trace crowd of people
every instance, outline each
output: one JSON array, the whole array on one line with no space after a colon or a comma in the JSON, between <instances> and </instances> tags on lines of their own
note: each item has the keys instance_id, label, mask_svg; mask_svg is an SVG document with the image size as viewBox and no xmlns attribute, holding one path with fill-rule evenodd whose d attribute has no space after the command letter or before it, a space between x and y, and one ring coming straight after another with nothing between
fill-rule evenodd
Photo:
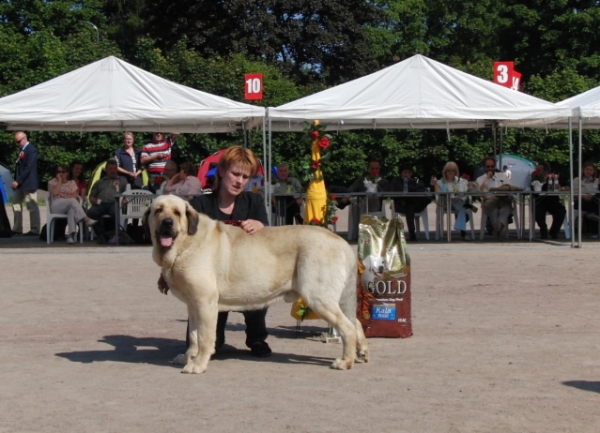
<instances>
[{"instance_id":1,"label":"crowd of people","mask_svg":"<svg viewBox=\"0 0 600 433\"><path fill-rule=\"evenodd\" d=\"M135 147L135 135L125 131L122 146L115 150L111 159L105 163L103 176L95 181L90 190L84 175L84 165L76 161L68 167L58 164L56 175L48 184L51 212L68 215L59 233L67 227L66 242L73 243L79 221L83 221L92 228L99 239L104 238L106 233L114 231L115 195L122 194L128 190L148 189L152 192L177 194L189 200L203 191L196 165L186 161L179 166L172 159L172 150L178 134L153 133L151 140L139 149ZM481 201L481 208L488 219L486 226L488 233L501 237L507 235L508 225L513 221L515 204L512 194L484 194L489 191L512 190L510 169L505 165L498 171L495 158L486 158L482 165L484 173L471 183L469 176L460 173L458 165L451 161L444 165L440 178L434 177L430 183L415 176L411 165L400 166L400 177L387 179L382 174L382 166L379 160L370 160L365 173L354 180L349 186L329 185L329 193L368 193L361 212L377 212L381 210L382 193L423 193L427 190L451 193L450 210L455 216L454 228L467 241L466 223L478 209L473 203L473 199ZM37 194L39 180L37 170L38 151L22 130L13 135L19 150L12 186L14 219L12 227L12 236L39 236L41 228ZM281 216L280 224L302 224L303 183L290 175L288 164L280 164L277 168L273 188L272 204L277 215ZM534 198L535 218L542 239L557 238L566 214L566 208L559 196L538 195ZM598 201L598 182L594 164L586 161L583 165L581 209L585 230L597 234L600 219ZM415 217L425 210L432 200L432 196L420 196L416 194L402 197L397 194L393 195L395 212L405 215L409 241L417 241ZM548 189L548 180L554 176L549 163L540 161L535 172L543 191ZM30 215L30 230L24 234L22 228L23 203ZM338 208L343 208L350 203L349 196L337 199ZM551 214L552 222L549 228L546 223L546 214ZM578 210L578 197L574 197L575 209ZM440 203L441 213L449 211Z\"/></svg>"},{"instance_id":2,"label":"crowd of people","mask_svg":"<svg viewBox=\"0 0 600 433\"><path fill-rule=\"evenodd\" d=\"M433 176L429 183L413 175L413 169L409 165L400 167L400 177L387 179L381 175L381 163L376 160L369 161L366 173L358 177L347 187L336 185L329 186L329 192L337 194L367 193L366 199L362 203L361 212L375 213L381 210L382 197L387 193L424 193L425 191L447 193L451 193L450 210L455 216L454 229L458 231L464 240L470 240L466 230L467 222L480 209L472 203L479 201L486 218L485 228L488 234L502 238L508 236L508 227L515 219L515 203L514 192L522 190L521 186L511 184L512 180L511 170L505 165L499 171L495 158L489 157L482 161L483 174L471 182L469 174L461 173L457 164L451 160L444 165L440 178ZM542 195L535 195L534 202L535 221L539 228L541 239L557 238L566 214L566 207L559 195ZM598 215L600 195L594 163L586 162L583 166L583 180L582 209L584 220L591 223L587 226L591 232L597 232L600 219ZM397 194L389 194L393 199L395 211L405 216L409 242L417 241L415 217L425 210L434 198L431 194L401 196ZM294 196L276 197L279 202L277 211L286 215L285 220L286 224L292 224L296 208L292 205L301 203L302 186L296 179L288 178L289 171L285 165L274 192L281 194L294 194ZM535 171L537 177L541 179L542 191L548 191L549 181L556 177L548 162L539 162ZM350 204L350 197L344 196L337 199L337 206L341 209ZM440 200L438 204L441 213L447 212L445 201ZM545 219L549 213L552 221L549 229ZM567 185L561 185L561 190L569 189ZM577 195L575 199L577 209Z\"/></svg>"},{"instance_id":3,"label":"crowd of people","mask_svg":"<svg viewBox=\"0 0 600 433\"><path fill-rule=\"evenodd\" d=\"M90 189L84 174L85 168L81 162L74 162L69 166L62 164L57 164L56 175L48 183L48 204L51 213L66 215L66 220L56 220L57 239L64 238L68 244L74 243L79 222L83 221L92 229L99 240L107 241L105 234L114 230L115 204L115 196L124 193L128 190L148 189L152 192L159 192L194 195L202 192L194 163L184 162L179 169L171 157L177 134L166 136L162 133L153 133L152 140L139 149L134 146L135 135L126 131L123 135L123 143L102 166L103 175L94 181ZM13 190L13 209L14 219L11 232L11 236L40 236L41 228L37 192L39 185L38 166L38 151L23 131L17 131L14 136L15 143L20 148L15 167L15 176L11 186ZM23 203L29 212L30 230L23 234ZM153 179L164 179L161 185L155 185Z\"/></svg>"}]
</instances>

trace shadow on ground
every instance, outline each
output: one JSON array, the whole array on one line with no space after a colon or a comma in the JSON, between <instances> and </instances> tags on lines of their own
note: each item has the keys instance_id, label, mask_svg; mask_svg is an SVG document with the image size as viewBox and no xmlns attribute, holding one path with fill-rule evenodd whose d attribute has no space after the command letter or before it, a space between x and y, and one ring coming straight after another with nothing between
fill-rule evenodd
<instances>
[{"instance_id":1,"label":"shadow on ground","mask_svg":"<svg viewBox=\"0 0 600 433\"><path fill-rule=\"evenodd\" d=\"M561 382L565 385L580 389L580 390L589 391L593 392L600 393L600 381L589 381L575 380L573 381L569 381Z\"/></svg>"},{"instance_id":2,"label":"shadow on ground","mask_svg":"<svg viewBox=\"0 0 600 433\"><path fill-rule=\"evenodd\" d=\"M185 352L185 342L181 340L163 338L147 337L143 338L126 335L109 335L98 341L115 347L108 350L79 351L56 353L55 355L73 362L84 363L103 362L110 361L114 362L139 363L181 368L181 366L172 364L169 362L179 354ZM296 363L318 365L330 365L333 359L286 353L279 353L275 351L270 358L256 358L251 356L249 350L241 350L226 344L217 355L213 357L213 361L224 361L228 359L243 359L253 361L280 363Z\"/></svg>"}]
</instances>

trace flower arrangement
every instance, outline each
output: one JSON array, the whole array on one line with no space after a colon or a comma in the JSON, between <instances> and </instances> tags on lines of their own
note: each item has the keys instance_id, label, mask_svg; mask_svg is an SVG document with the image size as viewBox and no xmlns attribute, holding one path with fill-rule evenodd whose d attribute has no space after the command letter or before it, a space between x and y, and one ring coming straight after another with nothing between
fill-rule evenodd
<instances>
[{"instance_id":1,"label":"flower arrangement","mask_svg":"<svg viewBox=\"0 0 600 433\"><path fill-rule=\"evenodd\" d=\"M331 143L330 141L331 137L325 133L326 126L319 123L314 123L304 122L304 132L309 137L311 147L313 143L319 144L318 145L321 150L320 160L314 161L310 155L303 162L302 167L305 173L304 177L304 181L319 180L324 179L321 172L322 168L322 162L327 160L329 156L328 149Z\"/></svg>"},{"instance_id":2,"label":"flower arrangement","mask_svg":"<svg viewBox=\"0 0 600 433\"><path fill-rule=\"evenodd\" d=\"M324 210L322 219L313 218L309 223L309 225L315 225L327 228L328 226L336 223L338 219L336 215L336 197L333 193L327 197L327 201L323 209Z\"/></svg>"}]
</instances>

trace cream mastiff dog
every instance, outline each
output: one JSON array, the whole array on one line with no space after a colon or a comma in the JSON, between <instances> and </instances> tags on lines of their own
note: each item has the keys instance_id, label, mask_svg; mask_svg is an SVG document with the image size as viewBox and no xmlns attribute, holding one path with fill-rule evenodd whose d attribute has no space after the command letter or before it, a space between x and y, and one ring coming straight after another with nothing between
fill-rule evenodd
<instances>
[{"instance_id":1,"label":"cream mastiff dog","mask_svg":"<svg viewBox=\"0 0 600 433\"><path fill-rule=\"evenodd\" d=\"M197 212L185 201L174 196L159 196L147 210L143 221L150 231L153 244L153 259L161 268L162 275L173 294L187 305L189 317L189 347L186 353L177 356L173 362L184 365L183 373L203 373L215 348L217 316L219 311L237 311L263 308L281 296L289 303L301 296L313 311L338 330L343 342L343 355L332 363L333 369L350 369L354 362L367 362L369 353L362 327L356 318L356 254L346 241L324 228L309 226L266 227L254 235L249 235L238 227L219 222Z\"/></svg>"}]
</instances>

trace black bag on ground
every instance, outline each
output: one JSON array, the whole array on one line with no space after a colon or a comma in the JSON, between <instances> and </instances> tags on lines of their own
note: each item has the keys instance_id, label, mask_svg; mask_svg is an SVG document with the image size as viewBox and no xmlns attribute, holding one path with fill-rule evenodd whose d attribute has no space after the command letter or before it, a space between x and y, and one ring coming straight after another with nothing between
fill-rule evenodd
<instances>
[{"instance_id":1,"label":"black bag on ground","mask_svg":"<svg viewBox=\"0 0 600 433\"><path fill-rule=\"evenodd\" d=\"M53 241L57 241L66 240L66 236L65 233L67 225L67 219L54 219L54 237ZM47 241L47 223L42 228L40 232L39 239L44 242Z\"/></svg>"},{"instance_id":2,"label":"black bag on ground","mask_svg":"<svg viewBox=\"0 0 600 433\"><path fill-rule=\"evenodd\" d=\"M135 244L144 245L150 245L152 242L150 237L143 226L137 225L127 224L127 235L132 238Z\"/></svg>"},{"instance_id":3,"label":"black bag on ground","mask_svg":"<svg viewBox=\"0 0 600 433\"><path fill-rule=\"evenodd\" d=\"M116 244L115 239L115 232L116 231L112 230L107 232L103 235L97 238L97 244L109 244L113 245ZM126 232L121 226L118 232L118 241L119 245L131 245L136 243Z\"/></svg>"}]
</instances>

